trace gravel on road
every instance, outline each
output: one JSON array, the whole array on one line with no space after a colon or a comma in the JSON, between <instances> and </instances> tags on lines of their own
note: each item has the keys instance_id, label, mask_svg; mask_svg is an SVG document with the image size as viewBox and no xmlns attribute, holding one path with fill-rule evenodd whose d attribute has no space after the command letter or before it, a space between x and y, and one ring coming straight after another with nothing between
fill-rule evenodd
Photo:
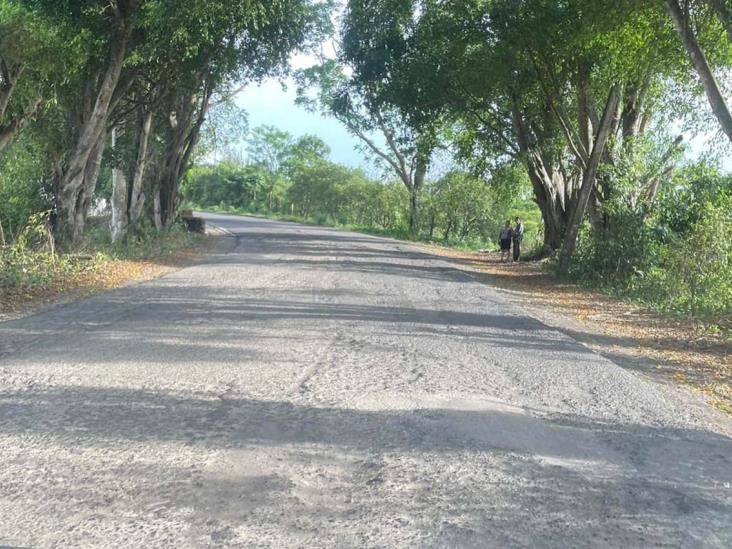
<instances>
[{"instance_id":1,"label":"gravel on road","mask_svg":"<svg viewBox=\"0 0 732 549\"><path fill-rule=\"evenodd\" d=\"M358 234L259 219L207 214L208 222L227 229L229 246L198 264L154 280L0 325L0 547L409 547L732 547L732 421L708 406L688 407L688 395L629 372L531 317L465 267L400 242Z\"/></svg>"}]
</instances>

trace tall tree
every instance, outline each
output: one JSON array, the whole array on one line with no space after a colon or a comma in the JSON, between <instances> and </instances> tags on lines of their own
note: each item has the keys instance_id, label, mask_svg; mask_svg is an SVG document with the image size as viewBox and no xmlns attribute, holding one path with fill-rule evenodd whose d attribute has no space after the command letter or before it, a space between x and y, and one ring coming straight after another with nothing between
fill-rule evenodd
<instances>
[{"instance_id":1,"label":"tall tree","mask_svg":"<svg viewBox=\"0 0 732 549\"><path fill-rule=\"evenodd\" d=\"M715 74L713 65L703 46L700 37L703 33L704 21L708 22L709 11L716 16L718 22L726 34L726 38L714 33L716 25L712 25L712 47L722 47L727 49L727 54L724 65L725 69L729 70L729 49L732 45L732 7L728 0L704 0L697 2L690 0L666 0L664 6L677 32L703 87L713 112L725 134L732 142L732 112L723 90Z\"/></svg>"},{"instance_id":2,"label":"tall tree","mask_svg":"<svg viewBox=\"0 0 732 549\"><path fill-rule=\"evenodd\" d=\"M129 70L123 75L125 64L141 39L140 28L145 0L116 0L112 1L86 0L80 2L40 0L44 10L65 23L74 27L86 37L87 56L80 77L74 83L82 88L66 95L73 103L69 110L78 112L69 150L57 172L55 185L57 198L56 229L62 244L69 246L78 241L84 229L88 210L92 202L103 155L109 118L114 107L124 95L133 78L133 71Z\"/></svg>"},{"instance_id":3,"label":"tall tree","mask_svg":"<svg viewBox=\"0 0 732 549\"><path fill-rule=\"evenodd\" d=\"M368 152L374 155L379 162L383 162L409 192L410 200L409 230L412 234L417 230L418 197L425 181L434 144L434 134L414 128L396 107L377 103L367 88L360 86L347 76L342 65L334 60L327 60L320 65L298 72L298 103L313 111L318 111L341 122L349 132L362 142ZM315 89L315 96L310 92Z\"/></svg>"},{"instance_id":4,"label":"tall tree","mask_svg":"<svg viewBox=\"0 0 732 549\"><path fill-rule=\"evenodd\" d=\"M245 83L255 82L265 77L281 75L288 71L289 56L295 51L314 47L330 29L328 16L329 2L314 0L290 0L242 2L208 2L204 0L186 0L184 10L171 0L157 4L166 24L156 27L156 44L168 43L175 59L180 59L178 76L167 82L163 95L165 102L162 130L163 149L160 153L162 165L155 183L156 216L159 226L166 227L172 223L180 200L179 188L186 171L190 166L203 125L215 94L225 96ZM163 46L154 50L161 56L166 50ZM180 37L171 42L169 36Z\"/></svg>"},{"instance_id":5,"label":"tall tree","mask_svg":"<svg viewBox=\"0 0 732 549\"><path fill-rule=\"evenodd\" d=\"M659 54L645 47L647 34L655 32L652 21L659 20L656 8L645 8L656 16L645 24L643 13L576 0L559 4L546 0L472 0L468 2L425 0L413 8L412 36L407 65L399 70L412 74L410 90L413 116L450 118L458 152L472 163L488 170L519 160L525 163L544 222L544 244L547 251L560 249L586 177L591 174L591 206L598 198L592 154L600 136L600 113L617 100L606 92L619 85L620 99L611 117L609 142L615 151L616 143L631 144L633 137L645 131L652 105L648 98L664 75L666 49ZM612 161L604 142L598 160L603 163ZM477 153L487 158L474 158Z\"/></svg>"}]
</instances>

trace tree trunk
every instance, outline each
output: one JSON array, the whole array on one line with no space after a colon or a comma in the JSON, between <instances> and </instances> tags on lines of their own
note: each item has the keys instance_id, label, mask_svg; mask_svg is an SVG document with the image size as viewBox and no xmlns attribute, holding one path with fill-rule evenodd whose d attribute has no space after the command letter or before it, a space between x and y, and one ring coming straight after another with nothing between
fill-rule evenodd
<instances>
[{"instance_id":1,"label":"tree trunk","mask_svg":"<svg viewBox=\"0 0 732 549\"><path fill-rule=\"evenodd\" d=\"M111 229L112 242L117 243L124 239L127 233L128 223L128 189L127 178L124 170L119 167L114 167L112 171L112 185L111 208L112 212ZM112 128L112 150L116 149L117 143L117 128Z\"/></svg>"},{"instance_id":2,"label":"tree trunk","mask_svg":"<svg viewBox=\"0 0 732 549\"><path fill-rule=\"evenodd\" d=\"M678 0L667 0L665 4L666 10L672 20L686 50L693 66L704 88L711 107L723 130L732 142L732 115L716 79L701 47L697 40L691 27L688 15L681 6Z\"/></svg>"},{"instance_id":3,"label":"tree trunk","mask_svg":"<svg viewBox=\"0 0 732 549\"><path fill-rule=\"evenodd\" d=\"M4 60L0 59L0 121L4 117L8 106L23 70L23 66L9 66Z\"/></svg>"},{"instance_id":4,"label":"tree trunk","mask_svg":"<svg viewBox=\"0 0 732 549\"><path fill-rule=\"evenodd\" d=\"M579 126L579 138L582 145L582 149L586 151L591 151L593 145L594 131L593 123L591 115L590 80L590 65L582 61L579 66L578 75L578 92L577 115Z\"/></svg>"},{"instance_id":5,"label":"tree trunk","mask_svg":"<svg viewBox=\"0 0 732 549\"><path fill-rule=\"evenodd\" d=\"M4 125L0 126L0 151L7 147L13 140L17 134L20 127L17 122L17 119L8 125Z\"/></svg>"},{"instance_id":6,"label":"tree trunk","mask_svg":"<svg viewBox=\"0 0 732 549\"><path fill-rule=\"evenodd\" d=\"M0 124L0 151L6 148L14 139L26 123L35 113L37 111L41 101L37 100L25 113L16 117L7 124Z\"/></svg>"},{"instance_id":7,"label":"tree trunk","mask_svg":"<svg viewBox=\"0 0 732 549\"><path fill-rule=\"evenodd\" d=\"M584 217L595 181L598 167L606 146L610 133L611 126L620 100L621 90L619 86L615 86L611 91L598 131L586 170L584 171L582 183L578 199L572 211L563 247L560 254L559 267L560 274L566 274L575 251L580 224Z\"/></svg>"},{"instance_id":8,"label":"tree trunk","mask_svg":"<svg viewBox=\"0 0 732 549\"><path fill-rule=\"evenodd\" d=\"M113 46L110 59L101 84L96 94L96 100L90 116L82 125L79 137L69 162L59 183L57 227L60 242L67 247L77 242L83 231L86 215L84 207L91 199L89 192L91 186L92 195L98 172L98 163L93 157L97 151L101 161L101 152L97 148L101 145L103 150L104 133L114 92L119 80L127 48L127 37L125 33Z\"/></svg>"},{"instance_id":9,"label":"tree trunk","mask_svg":"<svg viewBox=\"0 0 732 549\"><path fill-rule=\"evenodd\" d=\"M143 184L147 167L149 142L152 127L153 115L152 111L144 109L141 116L138 143L138 151L132 183L129 194L128 207L128 222L130 230L138 230L143 211L145 200L145 196L143 192Z\"/></svg>"},{"instance_id":10,"label":"tree trunk","mask_svg":"<svg viewBox=\"0 0 732 549\"><path fill-rule=\"evenodd\" d=\"M164 227L162 219L161 208L160 190L155 188L154 194L154 198L153 215L155 226L158 231L162 231Z\"/></svg>"},{"instance_id":11,"label":"tree trunk","mask_svg":"<svg viewBox=\"0 0 732 549\"><path fill-rule=\"evenodd\" d=\"M419 154L415 162L415 169L410 188L410 210L409 229L411 235L416 236L419 229L419 193L423 187L428 167L427 161Z\"/></svg>"},{"instance_id":12,"label":"tree trunk","mask_svg":"<svg viewBox=\"0 0 732 549\"><path fill-rule=\"evenodd\" d=\"M4 60L0 59L0 152L9 145L20 130L28 118L37 110L40 100L31 108L24 113L7 122L3 122L11 99L16 88L19 79L24 70L22 66L18 66L8 65Z\"/></svg>"},{"instance_id":13,"label":"tree trunk","mask_svg":"<svg viewBox=\"0 0 732 549\"><path fill-rule=\"evenodd\" d=\"M627 150L632 139L641 134L644 127L645 105L652 81L653 71L649 68L644 76L643 80L640 84L634 83L627 94L625 101L625 106L622 110L622 118L621 122L623 143Z\"/></svg>"},{"instance_id":14,"label":"tree trunk","mask_svg":"<svg viewBox=\"0 0 732 549\"><path fill-rule=\"evenodd\" d=\"M78 242L83 234L85 228L87 215L92 203L102 159L106 136L102 134L92 148L86 164L83 170L83 174L80 187L76 195L76 200L71 211L70 218L66 220L65 228L70 239L66 241L67 245ZM56 228L58 231L58 224Z\"/></svg>"},{"instance_id":15,"label":"tree trunk","mask_svg":"<svg viewBox=\"0 0 732 549\"><path fill-rule=\"evenodd\" d=\"M561 247L567 220L567 212L572 200L569 182L551 159L543 156L538 143L532 144L532 140L529 134L530 130L517 106L513 106L512 121L520 152L524 157L528 174L533 188L535 201L541 212L544 226L544 237L542 255L550 255Z\"/></svg>"},{"instance_id":16,"label":"tree trunk","mask_svg":"<svg viewBox=\"0 0 732 549\"><path fill-rule=\"evenodd\" d=\"M539 171L534 167L529 167L529 174L534 190L535 200L541 212L544 228L542 255L550 255L560 248L566 225L567 219L565 203L557 191L555 184L546 174Z\"/></svg>"},{"instance_id":17,"label":"tree trunk","mask_svg":"<svg viewBox=\"0 0 732 549\"><path fill-rule=\"evenodd\" d=\"M159 176L160 208L162 224L164 228L169 228L175 220L176 211L179 203L179 191L180 183L189 165L194 150L200 136L200 131L208 111L209 103L214 90L209 82L203 82L203 91L190 93L181 97L177 111L170 112L169 125L166 137L164 162Z\"/></svg>"},{"instance_id":18,"label":"tree trunk","mask_svg":"<svg viewBox=\"0 0 732 549\"><path fill-rule=\"evenodd\" d=\"M112 242L116 243L122 241L127 235L128 228L129 224L127 215L128 211L128 204L127 200L128 190L127 178L123 170L119 169L114 169L112 179L112 190L111 203L112 213L111 228Z\"/></svg>"},{"instance_id":19,"label":"tree trunk","mask_svg":"<svg viewBox=\"0 0 732 549\"><path fill-rule=\"evenodd\" d=\"M563 235L560 225L551 218L547 221L547 216L542 213L542 217L544 222L543 231L544 232L542 249L541 254L543 256L550 256L561 247Z\"/></svg>"},{"instance_id":20,"label":"tree trunk","mask_svg":"<svg viewBox=\"0 0 732 549\"><path fill-rule=\"evenodd\" d=\"M410 190L410 201L409 224L409 231L410 235L414 236L417 234L418 222L418 195L416 191L414 185Z\"/></svg>"}]
</instances>

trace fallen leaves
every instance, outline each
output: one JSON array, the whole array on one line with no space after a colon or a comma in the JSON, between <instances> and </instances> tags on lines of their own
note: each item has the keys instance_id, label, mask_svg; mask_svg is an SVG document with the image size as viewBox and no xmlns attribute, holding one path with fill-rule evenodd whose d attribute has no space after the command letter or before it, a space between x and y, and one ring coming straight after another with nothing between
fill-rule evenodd
<instances>
[{"instance_id":1,"label":"fallen leaves","mask_svg":"<svg viewBox=\"0 0 732 549\"><path fill-rule=\"evenodd\" d=\"M200 255L208 244L205 241L203 245L170 251L150 259L97 259L93 261L79 259L75 267L59 270L42 283L28 286L8 287L0 287L0 321L21 317L38 311L52 304L74 301L105 291L117 288L130 283L158 278L175 267L184 265Z\"/></svg>"}]
</instances>

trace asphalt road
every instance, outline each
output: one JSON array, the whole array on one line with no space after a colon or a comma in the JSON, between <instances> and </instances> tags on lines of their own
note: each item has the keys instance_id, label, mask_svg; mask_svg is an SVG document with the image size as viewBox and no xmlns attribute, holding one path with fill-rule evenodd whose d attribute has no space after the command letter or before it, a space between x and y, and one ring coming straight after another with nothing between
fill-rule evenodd
<instances>
[{"instance_id":1,"label":"asphalt road","mask_svg":"<svg viewBox=\"0 0 732 549\"><path fill-rule=\"evenodd\" d=\"M649 547L732 547L732 441L728 421L709 408L689 407L687 394L624 370L526 315L466 268L398 242L356 234L262 220L212 215L209 220L231 231L227 247L198 264L152 282L132 286L0 326L0 545L27 547Z\"/></svg>"}]
</instances>

